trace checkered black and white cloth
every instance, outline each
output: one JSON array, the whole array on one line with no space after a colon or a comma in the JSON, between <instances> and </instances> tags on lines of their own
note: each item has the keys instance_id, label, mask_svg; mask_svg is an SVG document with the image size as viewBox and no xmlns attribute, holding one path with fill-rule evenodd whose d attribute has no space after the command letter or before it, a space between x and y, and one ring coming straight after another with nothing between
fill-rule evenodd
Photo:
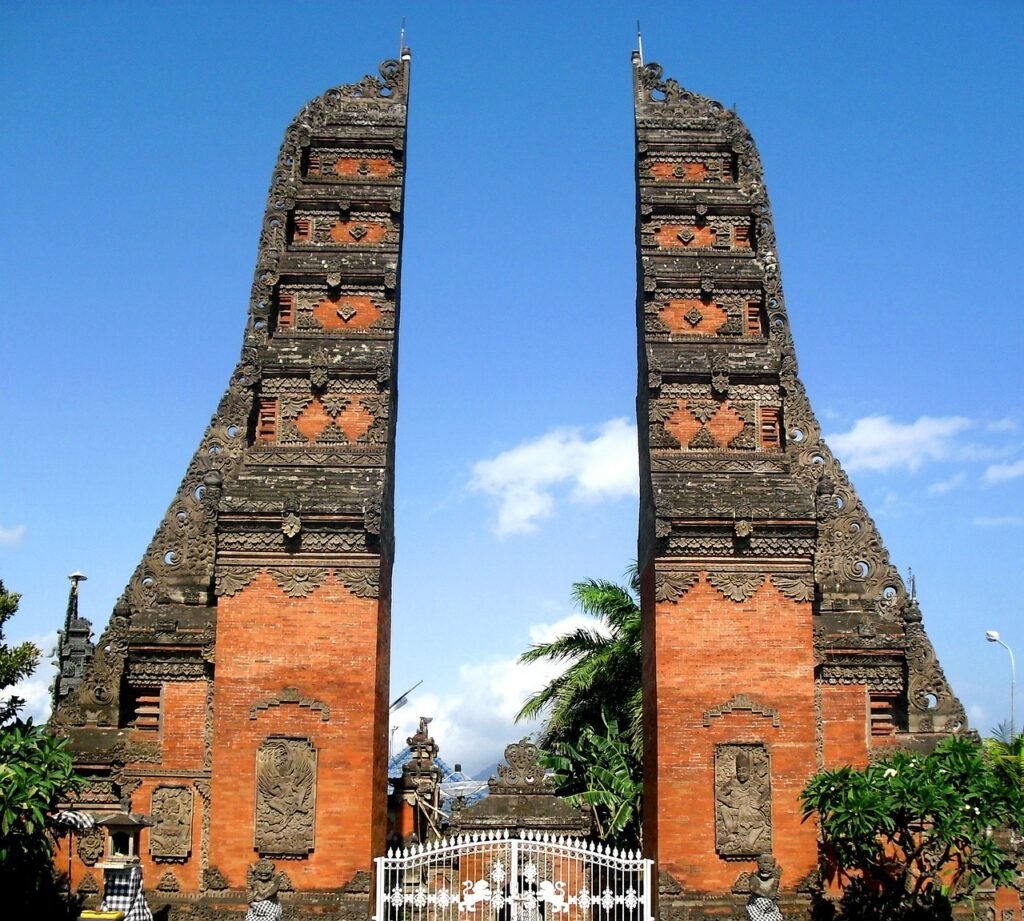
<instances>
[{"instance_id":1,"label":"checkered black and white cloth","mask_svg":"<svg viewBox=\"0 0 1024 921\"><path fill-rule=\"evenodd\" d=\"M153 921L153 917L142 891L142 872L139 866L104 870L104 897L100 907L100 911L120 911L125 913L125 921Z\"/></svg>"},{"instance_id":2,"label":"checkered black and white cloth","mask_svg":"<svg viewBox=\"0 0 1024 921\"><path fill-rule=\"evenodd\" d=\"M282 917L282 906L275 900L261 900L250 903L247 913L245 917L245 921L281 921Z\"/></svg>"},{"instance_id":3,"label":"checkered black and white cloth","mask_svg":"<svg viewBox=\"0 0 1024 921\"><path fill-rule=\"evenodd\" d=\"M746 908L749 921L785 921L777 903L772 899L762 896L750 896Z\"/></svg>"}]
</instances>

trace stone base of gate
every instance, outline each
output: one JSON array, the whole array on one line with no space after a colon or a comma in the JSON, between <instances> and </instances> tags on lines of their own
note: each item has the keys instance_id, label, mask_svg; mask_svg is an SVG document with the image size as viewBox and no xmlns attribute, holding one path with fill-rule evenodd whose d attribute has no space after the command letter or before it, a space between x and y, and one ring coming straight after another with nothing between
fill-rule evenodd
<instances>
[{"instance_id":1,"label":"stone base of gate","mask_svg":"<svg viewBox=\"0 0 1024 921\"><path fill-rule=\"evenodd\" d=\"M367 921L371 914L371 897L370 876L368 872L357 874L350 883L338 889L296 892L283 891L278 894L285 918L291 921ZM202 893L168 892L148 887L144 892L155 921L227 921L244 919L248 906L247 893L243 890L226 889ZM83 908L97 909L102 899L97 895L86 900ZM285 867L283 862L278 864L279 871Z\"/></svg>"},{"instance_id":2,"label":"stone base of gate","mask_svg":"<svg viewBox=\"0 0 1024 921\"><path fill-rule=\"evenodd\" d=\"M735 893L725 894L688 893L670 874L663 871L659 873L658 921L748 921L746 912L747 896ZM823 903L819 896L809 891L780 893L779 907L786 921L810 921L817 916L815 910Z\"/></svg>"}]
</instances>

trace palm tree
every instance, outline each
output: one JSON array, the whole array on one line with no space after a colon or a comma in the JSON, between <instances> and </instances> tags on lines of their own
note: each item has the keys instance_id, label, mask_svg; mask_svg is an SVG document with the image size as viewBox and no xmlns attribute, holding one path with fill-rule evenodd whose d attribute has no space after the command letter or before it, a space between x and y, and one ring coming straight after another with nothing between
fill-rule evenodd
<instances>
[{"instance_id":1,"label":"palm tree","mask_svg":"<svg viewBox=\"0 0 1024 921\"><path fill-rule=\"evenodd\" d=\"M572 594L578 608L601 621L601 628L579 628L550 642L536 645L521 655L519 661L525 663L543 660L563 662L568 664L563 672L526 700L515 720L547 718L539 740L541 747L550 749L558 743L577 744L586 728L601 734L610 720L626 728L623 734L638 762L642 754L641 619L639 604L639 574L635 563L626 570L627 585L592 579L574 583Z\"/></svg>"},{"instance_id":2,"label":"palm tree","mask_svg":"<svg viewBox=\"0 0 1024 921\"><path fill-rule=\"evenodd\" d=\"M1007 723L1001 723L991 731L992 736L983 740L984 749L993 762L997 772L1007 782L1024 790L1024 732L1013 735Z\"/></svg>"}]
</instances>

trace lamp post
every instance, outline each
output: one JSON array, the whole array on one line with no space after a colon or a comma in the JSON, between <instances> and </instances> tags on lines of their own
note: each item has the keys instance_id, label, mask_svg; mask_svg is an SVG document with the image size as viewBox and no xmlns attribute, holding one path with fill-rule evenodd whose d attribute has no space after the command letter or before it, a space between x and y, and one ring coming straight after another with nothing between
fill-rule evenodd
<instances>
[{"instance_id":1,"label":"lamp post","mask_svg":"<svg viewBox=\"0 0 1024 921\"><path fill-rule=\"evenodd\" d=\"M1007 650L1010 659L1011 679L1010 712L1010 741L1011 743L1016 739L1015 728L1015 661L1013 651L1006 643L1002 641L998 631L990 630L985 633L987 641L1003 646Z\"/></svg>"}]
</instances>

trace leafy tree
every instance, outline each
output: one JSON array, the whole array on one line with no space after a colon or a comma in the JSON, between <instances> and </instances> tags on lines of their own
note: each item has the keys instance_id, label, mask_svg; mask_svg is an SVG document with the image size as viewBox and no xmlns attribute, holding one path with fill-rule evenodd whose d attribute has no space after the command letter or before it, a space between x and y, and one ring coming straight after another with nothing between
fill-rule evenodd
<instances>
[{"instance_id":1,"label":"leafy tree","mask_svg":"<svg viewBox=\"0 0 1024 921\"><path fill-rule=\"evenodd\" d=\"M602 712L602 730L585 725L576 741L556 741L544 756L545 764L554 771L557 789L571 804L592 806L599 838L621 847L631 848L640 847L642 843L641 809L642 803L642 766L625 734L620 733L617 722Z\"/></svg>"},{"instance_id":2,"label":"leafy tree","mask_svg":"<svg viewBox=\"0 0 1024 921\"><path fill-rule=\"evenodd\" d=\"M641 617L638 600L639 578L635 564L627 570L627 586L604 580L586 580L573 584L573 598L580 610L600 620L601 627L576 629L545 644L538 644L520 656L521 663L545 660L566 663L564 671L526 701L516 720L548 717L539 738L546 765L555 772L557 792L575 804L587 803L593 807L600 838L626 848L639 846L641 833L642 765Z\"/></svg>"},{"instance_id":3,"label":"leafy tree","mask_svg":"<svg viewBox=\"0 0 1024 921\"><path fill-rule=\"evenodd\" d=\"M1013 735L1008 724L1002 723L993 730L993 736L982 740L986 753L993 763L995 769L1006 782L1024 790L1024 733Z\"/></svg>"},{"instance_id":4,"label":"leafy tree","mask_svg":"<svg viewBox=\"0 0 1024 921\"><path fill-rule=\"evenodd\" d=\"M627 570L628 586L604 580L587 580L574 583L572 592L575 603L585 613L597 618L605 628L579 628L550 642L536 645L521 655L519 661L525 663L544 660L566 662L566 669L542 689L529 697L517 716L517 720L548 717L538 743L548 750L558 743L577 743L587 727L600 735L606 726L605 717L622 727L637 763L642 755L641 622L639 603L639 576L635 563Z\"/></svg>"},{"instance_id":5,"label":"leafy tree","mask_svg":"<svg viewBox=\"0 0 1024 921\"><path fill-rule=\"evenodd\" d=\"M48 825L48 816L62 796L74 790L79 782L64 740L52 736L30 719L22 721L17 714L25 702L15 696L0 705L0 888L6 909L16 915L58 917L66 911L59 892L53 869L54 832ZM3 625L17 610L19 595L6 591L0 581L0 693L31 674L38 663L40 651L30 642L12 648L3 643Z\"/></svg>"},{"instance_id":6,"label":"leafy tree","mask_svg":"<svg viewBox=\"0 0 1024 921\"><path fill-rule=\"evenodd\" d=\"M26 642L12 648L3 642L4 625L16 611L20 600L20 595L6 590L0 580L0 691L6 690L30 675L34 671L39 659L40 651L34 644ZM0 727L5 726L13 720L26 701L13 695L0 703Z\"/></svg>"},{"instance_id":7,"label":"leafy tree","mask_svg":"<svg viewBox=\"0 0 1024 921\"><path fill-rule=\"evenodd\" d=\"M969 739L954 737L941 742L930 755L897 752L861 770L846 767L820 772L807 785L801 795L805 820L817 813L825 850L826 879L844 884L843 917L859 921L951 918L952 905L968 901L985 880L1007 887L1015 880L1015 863L1002 829L1019 830L1024 822L1024 796L1019 785L1007 784L981 746Z\"/></svg>"}]
</instances>

